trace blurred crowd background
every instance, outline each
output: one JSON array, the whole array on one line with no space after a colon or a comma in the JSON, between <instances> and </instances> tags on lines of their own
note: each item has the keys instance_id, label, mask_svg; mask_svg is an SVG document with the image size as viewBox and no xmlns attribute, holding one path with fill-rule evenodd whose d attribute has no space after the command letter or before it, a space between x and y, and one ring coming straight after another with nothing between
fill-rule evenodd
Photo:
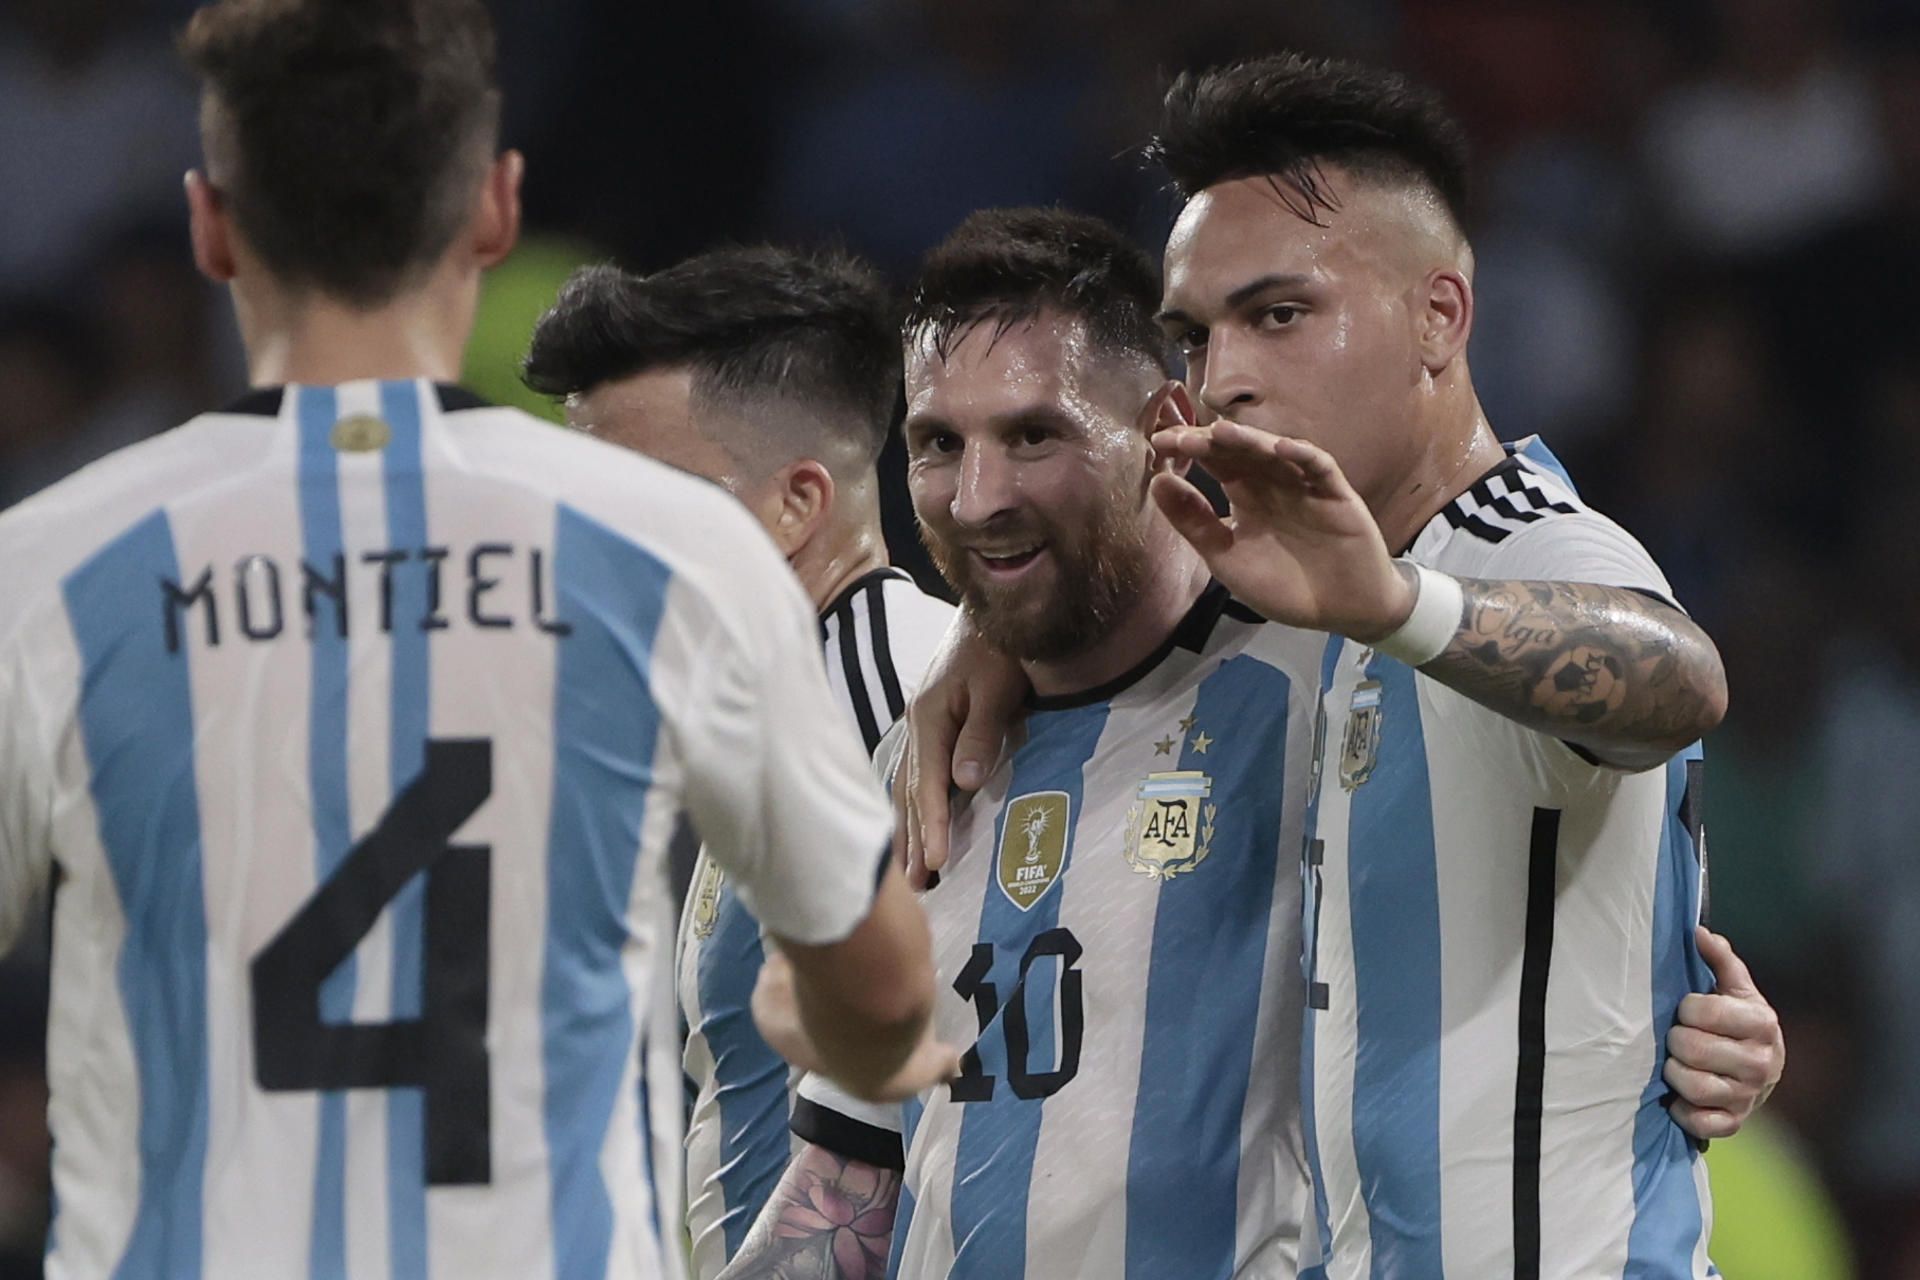
<instances>
[{"instance_id":1,"label":"blurred crowd background","mask_svg":"<svg viewBox=\"0 0 1920 1280\"><path fill-rule=\"evenodd\" d=\"M1443 89L1475 139L1479 313L1470 358L1492 422L1505 439L1538 433L1566 460L1585 495L1641 535L1725 652L1733 709L1709 745L1713 925L1730 935L1787 1024L1790 1071L1761 1122L1711 1151L1720 1219L1713 1252L1732 1280L1920 1276L1920 359L1920 5L1885 0L839 0L497 0L508 143L528 153L526 247L490 281L468 381L497 400L516 396L514 362L528 328L572 264L608 257L645 271L725 240L837 241L869 254L898 278L970 209L1056 201L1119 220L1157 251L1173 204L1135 157L1169 72L1287 47L1364 58L1412 72ZM0 0L0 507L96 457L232 398L246 381L225 299L193 274L179 176L198 161L194 95L171 50L193 0ZM44 931L0 970L0 1280L35 1275L46 1218ZM898 555L924 573L897 482L889 510Z\"/></svg>"}]
</instances>

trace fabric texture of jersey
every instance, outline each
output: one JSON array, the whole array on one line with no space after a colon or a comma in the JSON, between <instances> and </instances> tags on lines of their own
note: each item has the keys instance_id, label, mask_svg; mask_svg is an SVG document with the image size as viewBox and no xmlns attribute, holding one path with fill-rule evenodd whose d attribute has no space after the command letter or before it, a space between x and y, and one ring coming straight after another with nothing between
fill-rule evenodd
<instances>
[{"instance_id":1,"label":"fabric texture of jersey","mask_svg":"<svg viewBox=\"0 0 1920 1280\"><path fill-rule=\"evenodd\" d=\"M1664 767L1633 774L1601 767L1557 739L1530 731L1363 645L1335 638L1328 647L1303 877L1307 982L1305 1132L1315 1187L1301 1274L1313 1280L1384 1280L1388 1277L1701 1277L1714 1274L1705 1252L1712 1219L1704 1161L1665 1109L1664 1043L1682 997L1711 985L1694 940L1704 882L1698 820L1700 753L1696 745ZM1550 453L1531 439L1428 524L1409 552L1415 562L1465 578L1586 582L1669 596L1662 574L1631 535L1583 505Z\"/></svg>"},{"instance_id":2,"label":"fabric texture of jersey","mask_svg":"<svg viewBox=\"0 0 1920 1280\"><path fill-rule=\"evenodd\" d=\"M774 929L812 942L844 938L866 914L890 820L855 738L840 727L820 671L813 613L764 533L725 495L635 455L421 381L270 390L112 456L0 517L0 697L0 930L57 865L49 1064L56 1197L49 1277L288 1277L648 1277L677 1275L681 1097L675 1060L664 843L684 804Z\"/></svg>"},{"instance_id":3,"label":"fabric texture of jersey","mask_svg":"<svg viewBox=\"0 0 1920 1280\"><path fill-rule=\"evenodd\" d=\"M799 1136L860 1160L900 1163L900 1144L873 1141L904 1127L904 1178L889 1274L1003 1280L1293 1278L1304 1177L1298 1134L1298 883L1293 871L1305 805L1283 779L1307 768L1320 637L1261 622L1213 587L1144 670L1080 699L1036 702L1012 759L955 817L950 865L925 899L937 951L937 1031L950 1043L969 1046L961 1079L902 1109L863 1108L809 1076L794 1118Z\"/></svg>"},{"instance_id":4,"label":"fabric texture of jersey","mask_svg":"<svg viewBox=\"0 0 1920 1280\"><path fill-rule=\"evenodd\" d=\"M792 1083L787 1063L759 1037L749 1003L765 953L761 928L717 862L704 855L698 861L678 932L677 988L687 1033L683 1062L691 1097L686 1139L687 1220L695 1277L712 1280L737 1251L786 1167L793 1147L789 1132ZM871 749L911 698L953 618L953 607L920 591L904 572L887 568L862 577L827 606L820 619L829 687Z\"/></svg>"}]
</instances>

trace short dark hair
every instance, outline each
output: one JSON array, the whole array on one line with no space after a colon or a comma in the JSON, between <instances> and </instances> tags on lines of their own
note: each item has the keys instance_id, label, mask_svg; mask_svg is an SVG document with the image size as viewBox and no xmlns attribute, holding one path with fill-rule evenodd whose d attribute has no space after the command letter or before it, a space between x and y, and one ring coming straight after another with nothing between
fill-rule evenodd
<instances>
[{"instance_id":1,"label":"short dark hair","mask_svg":"<svg viewBox=\"0 0 1920 1280\"><path fill-rule=\"evenodd\" d=\"M217 0L196 12L180 41L181 52L204 84L203 125L209 162L222 170L220 182L240 231L274 276L292 288L310 288L355 306L374 307L389 300L448 249L469 215L475 185L494 154L500 108L492 24L482 0Z\"/></svg>"},{"instance_id":2,"label":"short dark hair","mask_svg":"<svg viewBox=\"0 0 1920 1280\"><path fill-rule=\"evenodd\" d=\"M1318 211L1333 208L1319 166L1334 163L1362 179L1426 185L1438 196L1457 225L1463 225L1467 196L1468 148L1465 133L1435 94L1398 74L1350 62L1286 53L1177 77L1165 95L1160 129L1145 149L1188 198L1217 183L1253 176L1276 176L1300 195L1290 206L1305 219L1318 222Z\"/></svg>"},{"instance_id":3,"label":"short dark hair","mask_svg":"<svg viewBox=\"0 0 1920 1280\"><path fill-rule=\"evenodd\" d=\"M588 392L605 383L658 369L685 368L692 372L694 395L721 404L768 400L800 405L842 436L851 429L869 464L878 457L891 426L899 388L900 364L894 302L886 283L872 266L847 253L760 246L714 250L642 278L608 264L583 268L565 283L554 306L539 320L521 370L527 386L545 395L564 396Z\"/></svg>"},{"instance_id":4,"label":"short dark hair","mask_svg":"<svg viewBox=\"0 0 1920 1280\"><path fill-rule=\"evenodd\" d=\"M1172 348L1155 318L1161 295L1160 274L1152 258L1120 230L1100 219L1058 208L1004 208L974 212L924 258L911 293L905 325L907 336L928 335L943 357L977 324L990 319L1001 331L1049 307L1083 320L1091 339L1111 353L1143 358L1171 377L1175 368Z\"/></svg>"}]
</instances>

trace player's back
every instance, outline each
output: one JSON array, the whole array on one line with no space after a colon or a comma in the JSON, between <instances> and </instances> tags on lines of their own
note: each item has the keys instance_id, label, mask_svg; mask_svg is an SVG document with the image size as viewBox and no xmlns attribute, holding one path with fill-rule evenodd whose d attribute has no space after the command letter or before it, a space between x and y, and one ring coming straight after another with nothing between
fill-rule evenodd
<instances>
[{"instance_id":1,"label":"player's back","mask_svg":"<svg viewBox=\"0 0 1920 1280\"><path fill-rule=\"evenodd\" d=\"M798 590L758 571L764 537L724 495L640 458L421 381L267 391L109 459L0 519L0 575L15 616L0 634L0 688L12 720L0 749L11 809L0 856L44 847L58 869L50 1059L57 1204L50 1276L647 1276L673 1273L679 1124L663 849L702 744L724 743L722 634L746 615L714 601L757 591L811 650Z\"/></svg>"}]
</instances>

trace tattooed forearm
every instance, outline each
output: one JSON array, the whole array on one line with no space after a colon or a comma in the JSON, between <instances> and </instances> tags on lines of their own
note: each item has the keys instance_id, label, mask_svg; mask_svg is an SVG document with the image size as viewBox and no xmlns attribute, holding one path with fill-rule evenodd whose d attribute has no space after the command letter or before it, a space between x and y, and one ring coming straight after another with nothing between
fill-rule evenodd
<instances>
[{"instance_id":1,"label":"tattooed forearm","mask_svg":"<svg viewBox=\"0 0 1920 1280\"><path fill-rule=\"evenodd\" d=\"M1465 595L1462 627L1444 653L1420 669L1427 675L1523 725L1582 746L1608 764L1635 770L1659 764L1718 724L1726 705L1725 675L1716 648L1701 629L1677 609L1632 591L1581 583L1461 579Z\"/></svg>"},{"instance_id":2,"label":"tattooed forearm","mask_svg":"<svg viewBox=\"0 0 1920 1280\"><path fill-rule=\"evenodd\" d=\"M901 1175L809 1145L793 1159L741 1248L717 1280L880 1280L885 1275Z\"/></svg>"}]
</instances>

